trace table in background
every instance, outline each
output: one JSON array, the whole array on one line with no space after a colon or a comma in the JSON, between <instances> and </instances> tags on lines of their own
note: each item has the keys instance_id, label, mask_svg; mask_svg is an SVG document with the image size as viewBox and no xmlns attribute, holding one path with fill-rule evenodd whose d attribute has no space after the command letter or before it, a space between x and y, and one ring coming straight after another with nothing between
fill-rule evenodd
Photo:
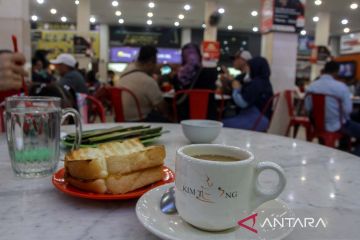
<instances>
[{"instance_id":1,"label":"table in background","mask_svg":"<svg viewBox=\"0 0 360 240\"><path fill-rule=\"evenodd\" d=\"M217 139L216 143L238 146L252 151L255 155L257 161L273 161L279 164L284 168L288 182L284 191L280 196L294 211L302 217L322 217L328 220L328 226L326 230L296 229L286 239L290 240L317 239L359 239L360 213L360 177L360 158L340 151L305 142L282 137L232 129L223 129L221 136ZM0 239L11 240L66 239L66 240L85 239L118 240L151 240L158 239L144 228L136 218L135 209L136 200L122 201L96 201L77 198L66 195L53 188L50 177L30 180L15 178L11 170L4 134L0 136L0 215L1 219L0 230ZM171 133L162 136L157 143L165 145L167 150L166 165L174 170L175 150L189 142L183 137L180 125L160 124ZM103 124L99 125L87 125L84 129L90 129L115 126L113 124ZM67 131L72 128L64 127Z\"/></svg>"},{"instance_id":2,"label":"table in background","mask_svg":"<svg viewBox=\"0 0 360 240\"><path fill-rule=\"evenodd\" d=\"M215 94L215 99L219 101L220 100L222 100L222 95L225 101L228 100L232 99L233 98L229 95L223 94L224 95L219 94ZM167 92L163 93L163 98L173 99L175 95L175 91L174 90Z\"/></svg>"}]
</instances>

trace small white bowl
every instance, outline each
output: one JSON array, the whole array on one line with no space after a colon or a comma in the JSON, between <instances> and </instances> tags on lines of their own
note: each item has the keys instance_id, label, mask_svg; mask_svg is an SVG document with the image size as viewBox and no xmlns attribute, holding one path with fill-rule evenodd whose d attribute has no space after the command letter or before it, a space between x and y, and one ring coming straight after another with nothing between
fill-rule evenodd
<instances>
[{"instance_id":1,"label":"small white bowl","mask_svg":"<svg viewBox=\"0 0 360 240\"><path fill-rule=\"evenodd\" d=\"M220 133L223 126L223 123L221 122L209 120L183 120L185 121L181 121L181 124L183 132L186 138L192 143L210 143L216 139Z\"/></svg>"}]
</instances>

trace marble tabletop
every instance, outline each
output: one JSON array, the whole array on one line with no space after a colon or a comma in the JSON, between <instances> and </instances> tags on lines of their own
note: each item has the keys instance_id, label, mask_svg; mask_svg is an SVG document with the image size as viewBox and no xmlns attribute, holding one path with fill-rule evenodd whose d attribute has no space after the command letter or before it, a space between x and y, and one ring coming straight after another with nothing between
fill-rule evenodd
<instances>
[{"instance_id":1,"label":"marble tabletop","mask_svg":"<svg viewBox=\"0 0 360 240\"><path fill-rule=\"evenodd\" d=\"M215 142L239 147L247 149L254 153L257 161L274 161L284 168L288 183L280 198L290 206L298 217L304 217L324 218L327 224L326 228L317 229L301 228L297 227L286 239L292 240L317 239L360 239L360 158L349 154L314 144L282 137L265 134L229 129L223 129L222 133ZM0 135L0 239L16 240L58 239L75 240L90 239L113 240L153 240L158 238L146 230L136 218L134 206L137 200L121 201L100 201L80 199L66 195L56 190L52 185L50 177L28 180L15 177L12 172L4 135ZM176 148L190 143L183 137L180 125L162 124L170 132L161 137L156 144L164 144L167 150L166 165L174 170L174 160ZM88 125L84 129L109 127L114 124ZM262 182L266 185L270 176L264 175ZM69 131L72 129L64 126L63 131Z\"/></svg>"}]
</instances>

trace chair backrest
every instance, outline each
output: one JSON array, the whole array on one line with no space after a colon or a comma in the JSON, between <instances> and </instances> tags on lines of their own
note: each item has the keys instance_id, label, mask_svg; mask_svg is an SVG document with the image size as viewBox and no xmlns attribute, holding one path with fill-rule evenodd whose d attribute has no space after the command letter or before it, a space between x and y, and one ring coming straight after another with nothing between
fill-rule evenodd
<instances>
[{"instance_id":1,"label":"chair backrest","mask_svg":"<svg viewBox=\"0 0 360 240\"><path fill-rule=\"evenodd\" d=\"M123 93L128 94L132 97L135 103L138 113L140 121L144 119L141 111L140 104L140 103L136 95L130 90L126 88L122 87L112 87L108 89L110 89L111 97L112 102L115 114L115 121L118 122L125 122L124 108L122 100L122 95Z\"/></svg>"},{"instance_id":2,"label":"chair backrest","mask_svg":"<svg viewBox=\"0 0 360 240\"><path fill-rule=\"evenodd\" d=\"M271 109L272 111L272 113L269 120L269 124L268 127L270 127L272 119L277 107L280 97L280 93L276 93L269 99L262 110L260 115L255 122L252 128L253 131L256 131L262 119L263 118L264 118L267 112Z\"/></svg>"},{"instance_id":3,"label":"chair backrest","mask_svg":"<svg viewBox=\"0 0 360 240\"><path fill-rule=\"evenodd\" d=\"M86 98L87 102L89 107L88 108L90 111L90 113L88 113L88 123L94 123L96 119L97 115L100 119L100 120L102 123L106 123L106 118L105 109L103 105L99 100L92 96L87 95Z\"/></svg>"},{"instance_id":4,"label":"chair backrest","mask_svg":"<svg viewBox=\"0 0 360 240\"><path fill-rule=\"evenodd\" d=\"M286 101L288 110L288 114L290 118L294 117L295 116L294 111L293 97L293 93L296 91L292 90L286 90L284 93L284 94Z\"/></svg>"},{"instance_id":5,"label":"chair backrest","mask_svg":"<svg viewBox=\"0 0 360 240\"><path fill-rule=\"evenodd\" d=\"M191 90L181 90L176 92L173 99L173 107L174 117L175 121L178 121L177 107L177 103L178 99L182 97L183 95L187 95L187 96L189 100L189 119L207 119L208 113L209 95L213 94L215 98L216 91L215 90L203 89L193 89ZM221 93L220 107L218 119L221 119L221 114L224 108L224 97Z\"/></svg>"},{"instance_id":6,"label":"chair backrest","mask_svg":"<svg viewBox=\"0 0 360 240\"><path fill-rule=\"evenodd\" d=\"M311 97L311 102L312 108L310 112L310 119L312 123L314 126L314 130L317 132L326 132L326 128L325 123L326 119L326 98L334 99L338 104L339 114L339 120L340 124L343 124L343 113L342 100L337 97L333 95L327 94L314 93L308 92L305 97L305 101L308 97Z\"/></svg>"}]
</instances>

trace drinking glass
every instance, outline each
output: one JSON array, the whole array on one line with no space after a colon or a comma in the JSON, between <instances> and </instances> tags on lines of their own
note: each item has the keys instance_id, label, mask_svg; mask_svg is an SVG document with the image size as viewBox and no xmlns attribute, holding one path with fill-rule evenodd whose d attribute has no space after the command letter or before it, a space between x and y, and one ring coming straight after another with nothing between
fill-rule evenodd
<instances>
[{"instance_id":1,"label":"drinking glass","mask_svg":"<svg viewBox=\"0 0 360 240\"><path fill-rule=\"evenodd\" d=\"M8 146L13 172L18 176L26 178L41 177L51 175L57 168L60 152L60 125L68 116L72 116L75 121L76 133L76 137L73 149L79 147L81 140L82 127L79 113L75 109L69 108L61 110L61 99L54 97L11 97L6 99L6 109L5 116Z\"/></svg>"}]
</instances>

